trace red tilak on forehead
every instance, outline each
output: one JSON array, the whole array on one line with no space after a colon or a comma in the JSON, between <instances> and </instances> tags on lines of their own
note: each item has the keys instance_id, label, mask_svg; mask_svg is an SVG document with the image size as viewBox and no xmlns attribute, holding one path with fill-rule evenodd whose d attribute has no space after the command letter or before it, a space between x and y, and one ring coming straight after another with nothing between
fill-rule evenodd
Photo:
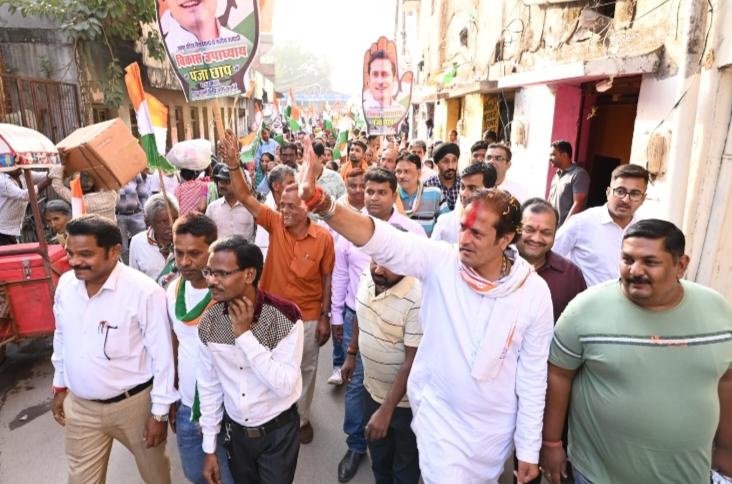
<instances>
[{"instance_id":1,"label":"red tilak on forehead","mask_svg":"<svg viewBox=\"0 0 732 484\"><path fill-rule=\"evenodd\" d=\"M466 228L473 228L473 226L477 217L478 209L478 203L474 200L468 207L465 214L465 219L464 224Z\"/></svg>"}]
</instances>

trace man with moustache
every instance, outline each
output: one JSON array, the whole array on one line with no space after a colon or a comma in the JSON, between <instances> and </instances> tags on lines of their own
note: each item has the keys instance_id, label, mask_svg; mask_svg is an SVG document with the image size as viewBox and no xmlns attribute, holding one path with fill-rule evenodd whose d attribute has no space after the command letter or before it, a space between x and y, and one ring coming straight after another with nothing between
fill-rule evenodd
<instances>
[{"instance_id":1,"label":"man with moustache","mask_svg":"<svg viewBox=\"0 0 732 484\"><path fill-rule=\"evenodd\" d=\"M348 349L348 357L343 372L348 381L355 368L355 355L363 353L364 404L366 425L365 432L371 457L373 473L377 484L396 482L407 484L417 484L420 476L416 438L410 427L413 417L406 394L407 382L422 334L419 313L421 302L421 285L415 278L398 275L372 261L368 270L364 270L359 282L357 301L357 318L354 322L353 337Z\"/></svg>"},{"instance_id":2,"label":"man with moustache","mask_svg":"<svg viewBox=\"0 0 732 484\"><path fill-rule=\"evenodd\" d=\"M441 190L442 196L441 204L443 213L454 210L458 197L458 191L460 184L460 177L457 173L458 163L460 152L459 145L452 143L445 143L438 148L433 155L433 160L437 165L438 171L438 175L432 177L425 181L425 187L437 187Z\"/></svg>"},{"instance_id":3,"label":"man with moustache","mask_svg":"<svg viewBox=\"0 0 732 484\"><path fill-rule=\"evenodd\" d=\"M122 241L120 229L111 221L99 215L84 215L70 221L66 226L68 259L73 271L62 274L55 292L54 311L56 326L54 334L52 362L54 367L52 413L55 420L64 427L68 482L72 484L104 483L113 440L121 443L134 455L139 474L147 484L171 483L170 464L165 448L169 412L178 398L174 385L175 375L170 328L166 310L165 291L145 275L119 262Z\"/></svg>"},{"instance_id":4,"label":"man with moustache","mask_svg":"<svg viewBox=\"0 0 732 484\"><path fill-rule=\"evenodd\" d=\"M513 447L517 450L519 483L537 477L546 382L547 360L553 325L550 294L546 284L510 246L520 229L521 215L519 203L509 194L497 189L480 190L475 196L462 218L459 246L440 243L402 232L386 223L351 211L335 203L315 183L312 147L308 151L307 179L300 186L302 200L338 233L395 274L410 275L420 280L423 290L420 315L424 334L409 376L408 395L414 414L412 428L417 438L422 476L426 484L449 482L497 482Z\"/></svg>"},{"instance_id":5,"label":"man with moustache","mask_svg":"<svg viewBox=\"0 0 732 484\"><path fill-rule=\"evenodd\" d=\"M567 219L557 233L554 250L574 263L581 269L588 287L607 281L617 279L619 274L621 242L626 229L640 219L636 213L645 200L650 176L647 170L639 165L627 164L615 168L611 175L611 183L607 190L607 202L604 206L590 208Z\"/></svg>"},{"instance_id":6,"label":"man with moustache","mask_svg":"<svg viewBox=\"0 0 732 484\"><path fill-rule=\"evenodd\" d=\"M211 247L207 266L203 271L215 304L205 311L198 326L200 357L197 381L200 398L204 457L203 474L209 484L221 483L221 462L215 451L217 435L223 433L231 472L235 482L251 484L270 483L291 483L294 478L300 444L298 440L299 418L296 405L302 389L300 366L303 350L303 323L297 305L258 288L263 265L262 251L239 236L234 236L216 242Z\"/></svg>"},{"instance_id":7,"label":"man with moustache","mask_svg":"<svg viewBox=\"0 0 732 484\"><path fill-rule=\"evenodd\" d=\"M204 311L213 304L207 282L202 273L208 263L209 247L217 238L217 226L211 218L197 213L189 213L177 220L173 228L175 262L180 276L169 285L166 292L168 313L169 320L174 332L174 349L177 366L178 386L181 399L170 421L171 430L175 433L184 475L190 481L196 484L206 484L202 471L205 453L202 447L203 440L198 422L198 415L192 415L196 397L196 375L199 364L199 349L198 326ZM234 482L229 471L223 444L223 435L220 435L216 449L221 469L221 483L230 484Z\"/></svg>"},{"instance_id":8,"label":"man with moustache","mask_svg":"<svg viewBox=\"0 0 732 484\"><path fill-rule=\"evenodd\" d=\"M552 251L559 218L557 210L548 202L539 198L532 198L524 203L522 207L522 233L516 244L519 254L533 266L536 271L546 282L551 292L555 323L571 300L587 288L581 271L574 263Z\"/></svg>"},{"instance_id":9,"label":"man with moustache","mask_svg":"<svg viewBox=\"0 0 732 484\"><path fill-rule=\"evenodd\" d=\"M269 194L267 195L264 204L274 210L278 210L282 194L286 186L290 185L295 183L295 179L296 171L289 166L283 164L275 167L268 175L266 180L270 190ZM269 246L269 233L265 230L255 230L255 243L262 251L264 257L266 258Z\"/></svg>"},{"instance_id":10,"label":"man with moustache","mask_svg":"<svg viewBox=\"0 0 732 484\"><path fill-rule=\"evenodd\" d=\"M495 186L496 178L496 170L492 165L483 163L476 163L468 166L464 169L460 178L460 190L459 194L461 203L461 207L448 213L441 215L437 220L431 236L432 240L441 240L453 244L458 242L460 227L460 221L463 215L464 207L468 207L470 199L478 190L486 188L491 188Z\"/></svg>"},{"instance_id":11,"label":"man with moustache","mask_svg":"<svg viewBox=\"0 0 732 484\"><path fill-rule=\"evenodd\" d=\"M442 192L436 187L426 187L420 179L422 166L420 159L417 155L404 153L397 159L396 176L399 186L397 192L396 207L399 212L416 221L422 226L428 236L431 234L436 220L441 210Z\"/></svg>"},{"instance_id":12,"label":"man with moustache","mask_svg":"<svg viewBox=\"0 0 732 484\"><path fill-rule=\"evenodd\" d=\"M620 279L608 281L584 291L570 303L557 323L551 348L541 461L545 477L554 484L565 474L562 429L569 413L569 457L574 467L574 483L647 483L654 482L709 483L711 470L732 477L732 308L720 294L699 284L682 279L689 263L683 233L670 222L649 218L631 225L623 235L619 268Z\"/></svg>"},{"instance_id":13,"label":"man with moustache","mask_svg":"<svg viewBox=\"0 0 732 484\"><path fill-rule=\"evenodd\" d=\"M364 172L368 170L369 166L365 159L365 153L367 149L366 143L361 140L357 139L351 141L348 152L348 161L342 165L340 172L342 178L344 182L347 182L348 174L350 171L358 168Z\"/></svg>"},{"instance_id":14,"label":"man with moustache","mask_svg":"<svg viewBox=\"0 0 732 484\"><path fill-rule=\"evenodd\" d=\"M398 155L397 151L394 147L389 147L383 150L379 163L379 168L381 168L394 173L396 169L396 162Z\"/></svg>"},{"instance_id":15,"label":"man with moustache","mask_svg":"<svg viewBox=\"0 0 732 484\"><path fill-rule=\"evenodd\" d=\"M261 280L261 288L278 297L285 298L295 303L302 313L304 324L304 344L302 360L302 372L303 390L298 406L301 429L301 443L310 443L313 438L313 429L309 419L317 371L319 347L324 345L330 337L331 299L331 279L335 258L333 238L327 229L310 220L305 206L299 197L294 185L286 188L283 193L277 211L258 201L252 194L238 165L238 142L231 130L227 130L226 135L222 143L225 163L229 166L233 191L237 194L237 198L250 212L262 229L269 233L269 248ZM314 153L318 167L313 168L323 169L318 158Z\"/></svg>"},{"instance_id":16,"label":"man with moustache","mask_svg":"<svg viewBox=\"0 0 732 484\"><path fill-rule=\"evenodd\" d=\"M334 343L340 345L343 355L353 342L357 324L356 311L356 296L361 275L368 266L370 258L345 238L339 237L336 243L336 259L332 281L332 317L331 321ZM338 480L345 483L354 477L366 452L366 440L364 436L366 421L364 410L363 365L359 354L351 354L353 367L347 381L343 430L347 435L346 442L348 449L338 466ZM366 213L372 217L400 226L409 231L423 237L425 233L420 224L410 219L394 208L397 186L396 177L390 172L377 168L372 168L364 175Z\"/></svg>"}]
</instances>

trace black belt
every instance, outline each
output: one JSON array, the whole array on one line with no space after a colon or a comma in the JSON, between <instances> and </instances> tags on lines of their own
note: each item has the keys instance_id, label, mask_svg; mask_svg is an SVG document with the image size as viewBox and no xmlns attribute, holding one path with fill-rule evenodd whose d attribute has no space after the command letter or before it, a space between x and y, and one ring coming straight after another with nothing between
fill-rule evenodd
<instances>
[{"instance_id":1,"label":"black belt","mask_svg":"<svg viewBox=\"0 0 732 484\"><path fill-rule=\"evenodd\" d=\"M100 400L91 400L103 404L109 404L118 402L124 400L133 396L145 390L152 385L153 381L152 377L151 379L144 383L138 385L132 388L117 396L108 399Z\"/></svg>"},{"instance_id":2,"label":"black belt","mask_svg":"<svg viewBox=\"0 0 732 484\"><path fill-rule=\"evenodd\" d=\"M294 421L298 414L297 409L297 405L293 404L289 409L284 411L276 417L260 426L254 427L246 427L239 424L232 419L227 414L226 417L233 426L241 431L247 438L260 438Z\"/></svg>"},{"instance_id":3,"label":"black belt","mask_svg":"<svg viewBox=\"0 0 732 484\"><path fill-rule=\"evenodd\" d=\"M135 215L142 212L142 210L138 209L137 210L129 212L123 212L121 211L116 214L120 215L123 215L128 216Z\"/></svg>"}]
</instances>

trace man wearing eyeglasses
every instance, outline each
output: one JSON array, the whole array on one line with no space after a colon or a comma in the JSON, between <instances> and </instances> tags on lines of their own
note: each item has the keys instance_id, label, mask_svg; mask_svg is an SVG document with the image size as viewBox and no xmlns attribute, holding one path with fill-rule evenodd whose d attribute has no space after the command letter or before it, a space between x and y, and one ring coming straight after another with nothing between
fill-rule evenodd
<instances>
[{"instance_id":1,"label":"man wearing eyeglasses","mask_svg":"<svg viewBox=\"0 0 732 484\"><path fill-rule=\"evenodd\" d=\"M173 383L175 375L170 328L167 316L164 290L147 276L119 262L122 239L120 229L109 219L96 215L84 215L69 222L66 227L68 260L73 270L61 276L55 295L54 312L56 320L52 360L54 366L52 414L55 420L64 427L69 484L105 483L108 460L114 439L119 441L133 454L141 477L148 484L171 483L170 464L165 448L169 409L179 399Z\"/></svg>"},{"instance_id":2,"label":"man wearing eyeglasses","mask_svg":"<svg viewBox=\"0 0 732 484\"><path fill-rule=\"evenodd\" d=\"M511 167L512 152L506 144L500 143L492 143L488 148L485 158L485 162L491 164L496 170L497 174L496 187L509 192L513 196L522 204L527 198L527 191L524 186L515 180L509 179L507 177L508 172Z\"/></svg>"},{"instance_id":3,"label":"man wearing eyeglasses","mask_svg":"<svg viewBox=\"0 0 732 484\"><path fill-rule=\"evenodd\" d=\"M567 219L558 232L553 250L575 263L582 271L588 287L619 277L620 251L623 235L628 227L640 219L635 213L644 202L649 181L649 173L645 168L634 164L628 164L617 167L611 174L611 183L607 190L607 203L600 207L593 207Z\"/></svg>"},{"instance_id":4,"label":"man wearing eyeglasses","mask_svg":"<svg viewBox=\"0 0 732 484\"><path fill-rule=\"evenodd\" d=\"M216 241L211 247L207 267L202 271L215 303L204 312L198 325L199 353L197 384L200 401L204 457L203 476L209 484L221 484L220 462L216 452L217 435L223 432L229 468L236 483L289 483L293 481L300 447L297 403L302 391L300 364L303 353L303 324L300 311L295 304L259 289L259 280L263 273L263 257L260 249L237 235Z\"/></svg>"},{"instance_id":5,"label":"man wearing eyeglasses","mask_svg":"<svg viewBox=\"0 0 732 484\"><path fill-rule=\"evenodd\" d=\"M333 238L326 228L310 221L306 207L299 197L295 184L287 186L282 193L278 207L279 212L257 201L238 166L237 139L229 129L222 143L223 157L230 170L231 187L237 198L252 215L260 226L269 233L269 246L261 280L261 288L278 297L285 298L295 303L302 312L304 324L304 345L302 363L303 392L298 407L301 429L301 443L310 443L313 438L313 429L309 420L316 379L319 348L327 342L330 336L331 302L331 277L335 262L335 252Z\"/></svg>"}]
</instances>

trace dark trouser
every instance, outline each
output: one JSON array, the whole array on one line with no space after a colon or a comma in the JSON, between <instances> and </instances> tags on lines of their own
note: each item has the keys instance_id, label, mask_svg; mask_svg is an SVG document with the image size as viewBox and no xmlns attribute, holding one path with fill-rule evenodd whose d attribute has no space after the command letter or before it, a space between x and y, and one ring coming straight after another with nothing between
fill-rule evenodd
<instances>
[{"instance_id":1,"label":"dark trouser","mask_svg":"<svg viewBox=\"0 0 732 484\"><path fill-rule=\"evenodd\" d=\"M9 245L13 245L18 243L17 237L15 236L0 233L0 246Z\"/></svg>"},{"instance_id":2,"label":"dark trouser","mask_svg":"<svg viewBox=\"0 0 732 484\"><path fill-rule=\"evenodd\" d=\"M295 405L280 415L288 414L290 421L260 437L249 437L245 428L224 415L223 429L226 436L224 445L228 452L228 461L230 470L234 480L238 484L291 484L294 479L299 451L299 416Z\"/></svg>"},{"instance_id":3,"label":"dark trouser","mask_svg":"<svg viewBox=\"0 0 732 484\"><path fill-rule=\"evenodd\" d=\"M371 456L372 470L377 484L415 484L419 483L420 473L417 444L415 435L411 429L412 414L411 409L397 407L392 417L386 437L375 441L368 441L368 448ZM366 421L368 421L380 405L365 391L364 402Z\"/></svg>"}]
</instances>

